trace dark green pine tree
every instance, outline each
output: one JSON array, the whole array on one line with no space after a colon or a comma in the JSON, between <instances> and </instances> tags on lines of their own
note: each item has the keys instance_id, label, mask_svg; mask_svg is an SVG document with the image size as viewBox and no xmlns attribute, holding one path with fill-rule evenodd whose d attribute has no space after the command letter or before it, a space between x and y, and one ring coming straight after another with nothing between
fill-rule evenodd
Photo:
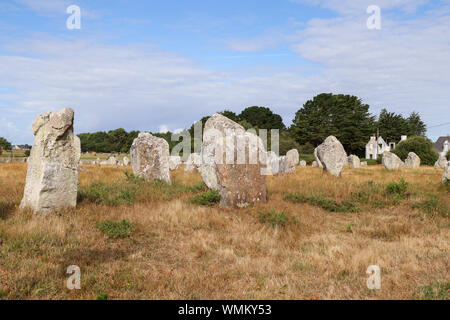
<instances>
[{"instance_id":1,"label":"dark green pine tree","mask_svg":"<svg viewBox=\"0 0 450 320\"><path fill-rule=\"evenodd\" d=\"M282 130L286 129L281 116L272 112L269 108L256 106L252 106L245 109L239 114L239 120L244 121L250 124L254 127L261 129L268 129L266 130L277 129Z\"/></svg>"},{"instance_id":2,"label":"dark green pine tree","mask_svg":"<svg viewBox=\"0 0 450 320\"><path fill-rule=\"evenodd\" d=\"M362 156L366 145L370 135L374 133L375 127L375 117L369 113L369 106L362 103L358 97L340 94L335 95L331 93L323 93L306 102L301 109L297 111L290 130L292 134L300 145L304 145L308 143L316 146L322 143L328 136L333 135L342 143L347 153L350 153Z\"/></svg>"}]
</instances>

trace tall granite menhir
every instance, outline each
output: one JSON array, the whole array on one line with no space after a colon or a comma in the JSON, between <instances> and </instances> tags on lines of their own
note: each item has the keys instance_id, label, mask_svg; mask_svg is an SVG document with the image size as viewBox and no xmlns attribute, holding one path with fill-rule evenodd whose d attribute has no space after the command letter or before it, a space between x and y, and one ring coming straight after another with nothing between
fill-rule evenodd
<instances>
[{"instance_id":1,"label":"tall granite menhir","mask_svg":"<svg viewBox=\"0 0 450 320\"><path fill-rule=\"evenodd\" d=\"M32 129L35 136L34 144L28 162L28 166L24 196L20 205L22 209L29 208L36 213L51 213L63 208L75 207L77 199L78 173L78 166L81 154L80 141L78 137L74 135L73 130L74 112L70 107L56 112L47 112L40 115L33 122Z\"/></svg>"},{"instance_id":2,"label":"tall granite menhir","mask_svg":"<svg viewBox=\"0 0 450 320\"><path fill-rule=\"evenodd\" d=\"M143 178L149 181L156 180L156 179L165 181L170 184L171 182L169 168L170 157L169 150L169 145L167 141L162 138L156 137L149 133L140 133L138 137L134 140L130 150L131 160L131 164L134 174Z\"/></svg>"}]
</instances>

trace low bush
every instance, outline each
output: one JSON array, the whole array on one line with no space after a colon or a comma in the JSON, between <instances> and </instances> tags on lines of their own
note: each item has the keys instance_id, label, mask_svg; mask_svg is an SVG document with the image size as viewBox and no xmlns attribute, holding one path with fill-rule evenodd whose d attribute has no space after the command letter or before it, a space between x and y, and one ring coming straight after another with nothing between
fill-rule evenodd
<instances>
[{"instance_id":1,"label":"low bush","mask_svg":"<svg viewBox=\"0 0 450 320\"><path fill-rule=\"evenodd\" d=\"M392 152L398 156L401 160L405 160L408 156L408 152L413 152L419 156L421 160L421 165L428 165L432 166L437 161L438 157L437 152L433 149L433 145L432 141L425 137L420 136L416 136L400 142Z\"/></svg>"},{"instance_id":2,"label":"low bush","mask_svg":"<svg viewBox=\"0 0 450 320\"><path fill-rule=\"evenodd\" d=\"M320 207L325 210L332 212L357 212L358 209L352 202L348 201L338 202L333 199L326 198L320 195L307 196L298 192L294 193L287 194L284 198L284 200L296 203L308 203L308 204Z\"/></svg>"},{"instance_id":3,"label":"low bush","mask_svg":"<svg viewBox=\"0 0 450 320\"><path fill-rule=\"evenodd\" d=\"M130 236L131 234L132 228L132 224L126 220L123 220L119 222L109 221L105 221L101 222L98 226L99 230L101 231L110 238L118 239L119 238L125 238Z\"/></svg>"},{"instance_id":4,"label":"low bush","mask_svg":"<svg viewBox=\"0 0 450 320\"><path fill-rule=\"evenodd\" d=\"M388 195L395 195L400 197L403 198L408 196L408 192L407 194L409 184L402 178L401 178L399 182L389 182L386 187L385 192Z\"/></svg>"},{"instance_id":5,"label":"low bush","mask_svg":"<svg viewBox=\"0 0 450 320\"><path fill-rule=\"evenodd\" d=\"M438 281L435 282L429 285L421 287L413 294L413 298L414 297L418 299L429 300L448 300L450 297L450 282L442 283Z\"/></svg>"},{"instance_id":6,"label":"low bush","mask_svg":"<svg viewBox=\"0 0 450 320\"><path fill-rule=\"evenodd\" d=\"M220 201L220 196L218 191L215 190L211 190L204 193L199 194L191 198L191 202L198 205L207 206L213 206Z\"/></svg>"},{"instance_id":7,"label":"low bush","mask_svg":"<svg viewBox=\"0 0 450 320\"><path fill-rule=\"evenodd\" d=\"M258 212L259 217L259 221L262 223L268 223L272 225L272 227L283 227L289 222L290 218L289 219L289 214L284 211L277 212L277 211L273 209L268 211L262 212Z\"/></svg>"}]
</instances>

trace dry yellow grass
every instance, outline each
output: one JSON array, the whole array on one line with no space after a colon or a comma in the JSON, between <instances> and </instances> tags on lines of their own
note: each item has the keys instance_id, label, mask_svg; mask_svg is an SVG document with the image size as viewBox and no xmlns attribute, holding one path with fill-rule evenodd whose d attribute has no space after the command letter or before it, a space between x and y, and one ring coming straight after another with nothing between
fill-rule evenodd
<instances>
[{"instance_id":1,"label":"dry yellow grass","mask_svg":"<svg viewBox=\"0 0 450 320\"><path fill-rule=\"evenodd\" d=\"M447 189L440 185L442 171L428 167L400 172L387 172L380 166L344 171L341 180L322 173L318 168L297 168L296 174L268 178L269 202L240 210L225 210L218 207L200 207L189 202L195 191L176 194L169 200L149 194L147 199L140 198L132 205L109 206L82 201L76 209L48 216L35 216L17 209L22 196L26 172L25 164L0 164L0 297L8 299L95 299L99 294L107 293L110 299L407 299L424 297L420 288L438 283L449 286L449 219L450 197ZM287 193L299 191L307 195L318 194L340 201L347 199L367 181L383 184L398 180L401 176L409 183L411 196L387 207L365 209L355 213L335 213L307 204L286 202L283 198ZM124 168L103 168L91 166L89 172L80 172L80 189L98 181L110 184L124 178ZM96 226L104 220L123 220L133 223L132 236L122 239L109 239ZM291 219L285 226L275 227L259 220L259 213L274 209L286 212ZM68 265L79 265L82 273L82 290L69 291L65 286ZM381 266L382 290L369 290L366 285L368 265ZM438 201L441 215L410 208L411 204L431 197ZM172 180L187 185L198 184L202 180L198 173L185 173L181 169L172 173ZM448 291L444 291L437 298L448 298Z\"/></svg>"}]
</instances>

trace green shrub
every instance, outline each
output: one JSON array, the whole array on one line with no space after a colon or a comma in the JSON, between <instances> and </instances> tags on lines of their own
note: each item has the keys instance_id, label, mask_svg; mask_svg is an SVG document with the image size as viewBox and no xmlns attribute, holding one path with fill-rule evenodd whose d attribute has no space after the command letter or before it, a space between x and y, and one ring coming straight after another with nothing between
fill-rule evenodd
<instances>
[{"instance_id":1,"label":"green shrub","mask_svg":"<svg viewBox=\"0 0 450 320\"><path fill-rule=\"evenodd\" d=\"M432 166L436 162L438 158L438 154L433 148L433 144L428 138L420 136L416 136L400 142L392 152L398 156L401 160L405 160L407 157L409 152L413 152L419 156L421 160L421 165L428 165Z\"/></svg>"},{"instance_id":2,"label":"green shrub","mask_svg":"<svg viewBox=\"0 0 450 320\"><path fill-rule=\"evenodd\" d=\"M358 208L350 201L344 201L340 203L332 199L326 198L320 195L307 196L298 192L294 193L287 194L284 198L284 200L296 203L308 203L308 204L320 207L325 210L332 212L357 212Z\"/></svg>"},{"instance_id":3,"label":"green shrub","mask_svg":"<svg viewBox=\"0 0 450 320\"><path fill-rule=\"evenodd\" d=\"M449 293L450 291L450 282L444 283L442 283L438 281L434 282L434 283L427 286L420 287L417 292L412 296L419 299L428 300L448 300L450 297Z\"/></svg>"},{"instance_id":4,"label":"green shrub","mask_svg":"<svg viewBox=\"0 0 450 320\"><path fill-rule=\"evenodd\" d=\"M192 193L206 190L206 185L202 183L190 186L185 185L175 182L171 184L161 180L154 180L149 182L144 179L126 171L125 172L125 178L113 183L108 184L101 182L95 182L89 185L81 186L78 191L78 202L86 201L99 204L104 204L112 206L125 205L131 205L139 200L143 201L162 200L171 200L178 195L191 192Z\"/></svg>"},{"instance_id":5,"label":"green shrub","mask_svg":"<svg viewBox=\"0 0 450 320\"><path fill-rule=\"evenodd\" d=\"M111 238L117 239L118 238L125 238L130 236L131 234L132 228L132 224L126 220L123 220L119 222L109 221L105 221L101 222L98 226L99 230L103 232L106 235Z\"/></svg>"},{"instance_id":6,"label":"green shrub","mask_svg":"<svg viewBox=\"0 0 450 320\"><path fill-rule=\"evenodd\" d=\"M87 201L98 204L104 204L112 206L117 206L123 204L130 205L135 202L138 191L137 185L126 183L120 182L113 184L109 185L105 183L101 182L96 182L91 185L79 188L78 195L78 202Z\"/></svg>"},{"instance_id":7,"label":"green shrub","mask_svg":"<svg viewBox=\"0 0 450 320\"><path fill-rule=\"evenodd\" d=\"M214 190L210 190L210 191L203 193L197 195L192 198L191 197L191 202L198 205L208 206L212 206L219 202L220 200L220 196L218 191Z\"/></svg>"},{"instance_id":8,"label":"green shrub","mask_svg":"<svg viewBox=\"0 0 450 320\"><path fill-rule=\"evenodd\" d=\"M450 150L449 150L446 155L447 160L449 160L450 158Z\"/></svg>"},{"instance_id":9,"label":"green shrub","mask_svg":"<svg viewBox=\"0 0 450 320\"><path fill-rule=\"evenodd\" d=\"M278 212L275 210L269 210L271 211L262 212L258 212L259 216L259 221L262 223L269 223L274 227L278 226L280 227L284 227L289 221L289 217L288 213L284 212L285 211Z\"/></svg>"},{"instance_id":10,"label":"green shrub","mask_svg":"<svg viewBox=\"0 0 450 320\"><path fill-rule=\"evenodd\" d=\"M108 300L109 296L108 297L108 293L104 292L100 294L99 294L96 299L97 300Z\"/></svg>"},{"instance_id":11,"label":"green shrub","mask_svg":"<svg viewBox=\"0 0 450 320\"><path fill-rule=\"evenodd\" d=\"M389 195L396 195L402 197L402 198L407 196L408 184L402 177L399 182L389 182L386 187L385 193Z\"/></svg>"},{"instance_id":12,"label":"green shrub","mask_svg":"<svg viewBox=\"0 0 450 320\"><path fill-rule=\"evenodd\" d=\"M414 209L419 209L425 212L426 213L431 214L435 212L437 210L438 206L438 200L436 199L428 199L421 202L415 202L411 204L411 207Z\"/></svg>"}]
</instances>

